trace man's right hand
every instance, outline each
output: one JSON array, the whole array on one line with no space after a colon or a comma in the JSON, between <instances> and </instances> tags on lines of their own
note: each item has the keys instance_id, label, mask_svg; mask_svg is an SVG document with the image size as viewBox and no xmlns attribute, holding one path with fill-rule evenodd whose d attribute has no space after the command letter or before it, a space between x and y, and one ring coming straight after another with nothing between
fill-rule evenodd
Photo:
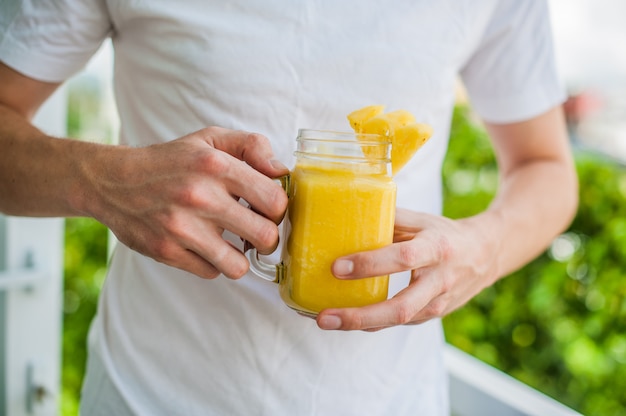
<instances>
[{"instance_id":1,"label":"man's right hand","mask_svg":"<svg viewBox=\"0 0 626 416\"><path fill-rule=\"evenodd\" d=\"M106 152L79 162L93 193L82 198L81 208L109 227L121 242L133 249L156 260L206 278L214 278L221 273L230 278L240 278L248 269L249 265L245 256L221 236L225 229L248 241L262 253L271 253L278 244L278 226L287 207L287 196L281 186L271 179L287 174L289 169L275 160L268 139L259 134L209 127L170 142L141 148L120 147L111 152ZM241 197L250 205L250 210L238 202Z\"/></svg>"}]
</instances>

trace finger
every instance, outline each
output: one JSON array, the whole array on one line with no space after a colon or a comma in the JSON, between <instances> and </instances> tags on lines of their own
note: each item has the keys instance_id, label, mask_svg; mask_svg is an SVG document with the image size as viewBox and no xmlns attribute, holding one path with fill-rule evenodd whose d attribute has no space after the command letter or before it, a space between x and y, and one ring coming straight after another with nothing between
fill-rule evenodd
<instances>
[{"instance_id":1,"label":"finger","mask_svg":"<svg viewBox=\"0 0 626 416\"><path fill-rule=\"evenodd\" d=\"M430 266L439 262L442 256L438 246L428 239L417 237L411 240L398 242L379 249L357 253L338 258L332 265L332 271L335 276L342 279L355 279L383 275Z\"/></svg>"},{"instance_id":2,"label":"finger","mask_svg":"<svg viewBox=\"0 0 626 416\"><path fill-rule=\"evenodd\" d=\"M228 211L228 215L224 215L220 220L220 225L225 229L237 235L254 246L261 254L270 254L276 249L279 239L279 230L277 225L272 221L243 206L236 202Z\"/></svg>"},{"instance_id":3,"label":"finger","mask_svg":"<svg viewBox=\"0 0 626 416\"><path fill-rule=\"evenodd\" d=\"M400 208L396 208L395 225L397 229L412 232L416 232L428 227L436 217L431 214Z\"/></svg>"},{"instance_id":4,"label":"finger","mask_svg":"<svg viewBox=\"0 0 626 416\"><path fill-rule=\"evenodd\" d=\"M402 325L407 326L420 325L432 319L433 318L428 318L430 319L415 319L411 321L404 324ZM372 328L367 328L362 330L362 331L367 332L377 332L386 329L394 327L394 325L387 325L389 326L384 326Z\"/></svg>"},{"instance_id":5,"label":"finger","mask_svg":"<svg viewBox=\"0 0 626 416\"><path fill-rule=\"evenodd\" d=\"M267 176L274 178L287 174L289 170L280 161L276 160L268 138L258 133L254 133L238 130L233 130L217 127L211 127L203 130L206 140L218 149L226 152L240 160L243 160L255 169Z\"/></svg>"},{"instance_id":6,"label":"finger","mask_svg":"<svg viewBox=\"0 0 626 416\"><path fill-rule=\"evenodd\" d=\"M288 174L289 170L285 165L275 158L269 139L262 135L254 133L249 133L241 150L241 158L252 167L270 177L275 178Z\"/></svg>"},{"instance_id":7,"label":"finger","mask_svg":"<svg viewBox=\"0 0 626 416\"><path fill-rule=\"evenodd\" d=\"M441 217L426 213L413 211L397 207L394 226L394 242L406 241L413 238L416 234L434 227L436 228L440 227Z\"/></svg>"},{"instance_id":8,"label":"finger","mask_svg":"<svg viewBox=\"0 0 626 416\"><path fill-rule=\"evenodd\" d=\"M278 225L283 221L285 213L286 213L286 208L285 206L285 210L281 216L277 218L270 218L274 224ZM253 207L249 204L246 204L248 209L252 210L255 213L260 215L264 215L262 213L258 211Z\"/></svg>"},{"instance_id":9,"label":"finger","mask_svg":"<svg viewBox=\"0 0 626 416\"><path fill-rule=\"evenodd\" d=\"M194 253L229 278L237 279L243 276L249 268L249 263L239 248L222 237L223 230L227 229L234 233L240 233L245 240L250 240L252 244L257 244L260 254L268 254L274 251L278 243L278 235L277 226L271 221L252 212L236 202L231 209L234 213L233 217L240 220L236 227L228 221L226 216L223 217L219 227L215 225L198 218L192 223L179 230L177 234L182 246ZM262 237L259 240L259 235L254 233L255 226L250 224L263 223L265 228L273 231L261 233ZM252 216L257 217L251 221L247 219Z\"/></svg>"},{"instance_id":10,"label":"finger","mask_svg":"<svg viewBox=\"0 0 626 416\"><path fill-rule=\"evenodd\" d=\"M229 277L234 278L240 277L248 270L249 264L241 250L222 238L222 230L227 230L238 236L258 250L260 254L270 254L277 248L279 240L279 229L275 223L245 207L237 202L231 201L227 206L217 210L217 216L207 214L207 217L196 217L175 230L176 234L184 246L214 265L217 269Z\"/></svg>"},{"instance_id":11,"label":"finger","mask_svg":"<svg viewBox=\"0 0 626 416\"><path fill-rule=\"evenodd\" d=\"M213 244L205 244L200 247L191 248L187 250L211 265L220 273L231 279L239 279L248 271L249 267L248 261L240 251L222 238L217 238Z\"/></svg>"},{"instance_id":12,"label":"finger","mask_svg":"<svg viewBox=\"0 0 626 416\"><path fill-rule=\"evenodd\" d=\"M232 194L242 198L248 203L253 210L261 214L276 223L280 222L286 209L288 201L286 192L280 184L241 162L232 163L230 174L224 178L227 184L228 191Z\"/></svg>"},{"instance_id":13,"label":"finger","mask_svg":"<svg viewBox=\"0 0 626 416\"><path fill-rule=\"evenodd\" d=\"M224 229L209 218L198 216L185 216L170 222L174 225L168 227L170 237L157 243L154 250L157 254L156 259L186 270L193 266L197 275L211 278L215 276L211 274L201 273L202 267L201 260L209 264L219 272L230 278L236 279L241 277L248 271L249 263L239 248L234 246L222 236ZM195 259L190 253L194 254L200 259ZM232 204L241 207L236 202Z\"/></svg>"},{"instance_id":14,"label":"finger","mask_svg":"<svg viewBox=\"0 0 626 416\"><path fill-rule=\"evenodd\" d=\"M204 254L209 246L214 243L208 237L214 234L221 241L221 234L225 229L246 240L250 241L263 254L269 254L275 249L278 243L278 225L273 221L244 206L221 186L214 187L206 186L192 193L181 190L182 199L188 208L187 210L178 210L161 215L164 229L178 241L184 242L184 245L201 255L210 261L211 259Z\"/></svg>"},{"instance_id":15,"label":"finger","mask_svg":"<svg viewBox=\"0 0 626 416\"><path fill-rule=\"evenodd\" d=\"M181 247L177 247L164 256L155 256L155 260L173 267L179 268L202 278L209 279L213 279L220 275L220 271L209 262L202 257L190 250L185 249Z\"/></svg>"},{"instance_id":16,"label":"finger","mask_svg":"<svg viewBox=\"0 0 626 416\"><path fill-rule=\"evenodd\" d=\"M433 317L419 315L421 311L438 295L438 286L433 278L422 278L400 292L392 298L385 301L364 307L352 308L327 309L319 313L317 320L318 325L321 329L334 330L378 330L384 328L416 322L423 322Z\"/></svg>"}]
</instances>

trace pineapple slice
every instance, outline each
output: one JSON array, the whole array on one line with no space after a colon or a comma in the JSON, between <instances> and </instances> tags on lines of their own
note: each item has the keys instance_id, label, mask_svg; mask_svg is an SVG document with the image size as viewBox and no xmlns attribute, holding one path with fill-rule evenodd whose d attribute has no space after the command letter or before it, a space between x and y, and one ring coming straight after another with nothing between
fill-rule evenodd
<instances>
[{"instance_id":1,"label":"pineapple slice","mask_svg":"<svg viewBox=\"0 0 626 416\"><path fill-rule=\"evenodd\" d=\"M386 117L392 120L395 124L400 126L404 126L411 123L415 123L416 121L415 117L409 111L405 110L394 110L396 111L389 112L385 114Z\"/></svg>"},{"instance_id":2,"label":"pineapple slice","mask_svg":"<svg viewBox=\"0 0 626 416\"><path fill-rule=\"evenodd\" d=\"M384 114L372 117L362 122L361 126L360 133L371 134L377 134L389 138L392 136L395 129L398 125L393 119Z\"/></svg>"},{"instance_id":3,"label":"pineapple slice","mask_svg":"<svg viewBox=\"0 0 626 416\"><path fill-rule=\"evenodd\" d=\"M414 122L400 127L396 129L392 141L391 157L392 171L392 175L395 176L421 147L425 144L432 135L433 131L431 126L426 124Z\"/></svg>"},{"instance_id":4,"label":"pineapple slice","mask_svg":"<svg viewBox=\"0 0 626 416\"><path fill-rule=\"evenodd\" d=\"M433 134L431 126L421 123L417 123L414 116L408 110L397 110L383 114L384 106L372 105L355 111L347 115L354 132L366 134L377 134L391 141L391 157L392 173L394 177ZM373 149L363 148L364 154L368 157L376 157L381 156L373 153Z\"/></svg>"},{"instance_id":5,"label":"pineapple slice","mask_svg":"<svg viewBox=\"0 0 626 416\"><path fill-rule=\"evenodd\" d=\"M366 121L373 117L377 116L384 112L384 106L380 105L371 105L354 111L350 113L347 117L353 130L358 133L361 132L362 124Z\"/></svg>"},{"instance_id":6,"label":"pineapple slice","mask_svg":"<svg viewBox=\"0 0 626 416\"><path fill-rule=\"evenodd\" d=\"M385 114L381 114L370 118L362 122L360 130L360 134L376 135L378 136L370 136L366 139L370 140L373 137L378 137L378 140L391 140L396 123ZM376 146L370 146L362 145L361 148L365 156L370 159L381 159L386 157L386 147ZM358 136L363 143L365 140L364 136Z\"/></svg>"}]
</instances>

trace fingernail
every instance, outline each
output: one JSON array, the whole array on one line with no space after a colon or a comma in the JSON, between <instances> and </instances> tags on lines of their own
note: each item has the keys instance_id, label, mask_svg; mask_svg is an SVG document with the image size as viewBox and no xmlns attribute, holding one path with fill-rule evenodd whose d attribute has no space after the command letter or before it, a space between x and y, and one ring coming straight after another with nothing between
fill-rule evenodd
<instances>
[{"instance_id":1,"label":"fingernail","mask_svg":"<svg viewBox=\"0 0 626 416\"><path fill-rule=\"evenodd\" d=\"M354 265L352 261L344 259L340 259L335 262L333 269L335 275L338 276L343 276L348 275L352 273L354 269Z\"/></svg>"},{"instance_id":2,"label":"fingernail","mask_svg":"<svg viewBox=\"0 0 626 416\"><path fill-rule=\"evenodd\" d=\"M288 169L283 163L276 159L271 159L269 162L274 169L279 170L288 170Z\"/></svg>"},{"instance_id":3,"label":"fingernail","mask_svg":"<svg viewBox=\"0 0 626 416\"><path fill-rule=\"evenodd\" d=\"M321 329L332 330L338 329L340 328L342 323L340 318L338 316L330 315L326 315L319 318L318 324Z\"/></svg>"}]
</instances>

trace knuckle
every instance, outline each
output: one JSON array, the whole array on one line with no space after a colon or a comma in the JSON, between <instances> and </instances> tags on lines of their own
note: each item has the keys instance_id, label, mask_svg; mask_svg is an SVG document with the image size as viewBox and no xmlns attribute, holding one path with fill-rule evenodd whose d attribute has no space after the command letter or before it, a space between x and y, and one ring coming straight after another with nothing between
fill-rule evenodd
<instances>
[{"instance_id":1,"label":"knuckle","mask_svg":"<svg viewBox=\"0 0 626 416\"><path fill-rule=\"evenodd\" d=\"M446 309L446 303L440 298L438 298L433 300L429 303L425 309L426 315L433 318L436 317L440 317L444 316Z\"/></svg>"},{"instance_id":2,"label":"knuckle","mask_svg":"<svg viewBox=\"0 0 626 416\"><path fill-rule=\"evenodd\" d=\"M437 240L434 246L436 259L440 262L444 262L449 259L453 257L453 249L452 245L447 237L442 235Z\"/></svg>"},{"instance_id":3,"label":"knuckle","mask_svg":"<svg viewBox=\"0 0 626 416\"><path fill-rule=\"evenodd\" d=\"M452 279L446 278L444 277L439 280L440 286L439 292L442 294L445 294L451 291L453 287L453 284Z\"/></svg>"},{"instance_id":4,"label":"knuckle","mask_svg":"<svg viewBox=\"0 0 626 416\"><path fill-rule=\"evenodd\" d=\"M357 253L350 256L353 262L354 267L353 274L356 275L369 275L376 267L376 262L372 255L370 256L364 253Z\"/></svg>"},{"instance_id":5,"label":"knuckle","mask_svg":"<svg viewBox=\"0 0 626 416\"><path fill-rule=\"evenodd\" d=\"M269 208L274 216L282 216L285 211L287 207L288 202L288 198L286 192L280 187L277 186L271 189L268 200Z\"/></svg>"},{"instance_id":6,"label":"knuckle","mask_svg":"<svg viewBox=\"0 0 626 416\"><path fill-rule=\"evenodd\" d=\"M347 330L355 330L364 329L365 327L363 318L360 314L356 313L350 313L341 321L344 322L342 329Z\"/></svg>"},{"instance_id":7,"label":"knuckle","mask_svg":"<svg viewBox=\"0 0 626 416\"><path fill-rule=\"evenodd\" d=\"M178 215L174 212L168 212L162 216L161 221L163 229L170 235L177 237L183 236L184 232L184 223L180 215ZM165 244L166 242L161 243Z\"/></svg>"},{"instance_id":8,"label":"knuckle","mask_svg":"<svg viewBox=\"0 0 626 416\"><path fill-rule=\"evenodd\" d=\"M268 138L263 135L258 133L251 132L247 134L246 141L250 146L254 148L271 146Z\"/></svg>"},{"instance_id":9,"label":"knuckle","mask_svg":"<svg viewBox=\"0 0 626 416\"><path fill-rule=\"evenodd\" d=\"M395 310L395 321L401 325L410 322L414 315L413 309L411 306L404 303L399 303Z\"/></svg>"},{"instance_id":10,"label":"knuckle","mask_svg":"<svg viewBox=\"0 0 626 416\"><path fill-rule=\"evenodd\" d=\"M219 127L215 126L207 126L205 127L200 129L197 133L201 136L205 138L210 140L223 134L223 129Z\"/></svg>"},{"instance_id":11,"label":"knuckle","mask_svg":"<svg viewBox=\"0 0 626 416\"><path fill-rule=\"evenodd\" d=\"M248 271L249 266L247 261L241 261L230 258L229 253L225 253L229 250L224 249L220 259L216 260L215 264L223 265L222 270L222 274L228 278L233 280L237 280L242 278Z\"/></svg>"},{"instance_id":12,"label":"knuckle","mask_svg":"<svg viewBox=\"0 0 626 416\"><path fill-rule=\"evenodd\" d=\"M213 136L217 134L217 127L213 126L206 126L199 131L206 136Z\"/></svg>"},{"instance_id":13,"label":"knuckle","mask_svg":"<svg viewBox=\"0 0 626 416\"><path fill-rule=\"evenodd\" d=\"M211 258L209 259L212 264L216 266L223 264L228 264L228 260L229 249L226 244L217 244L213 249L210 254Z\"/></svg>"},{"instance_id":14,"label":"knuckle","mask_svg":"<svg viewBox=\"0 0 626 416\"><path fill-rule=\"evenodd\" d=\"M246 264L242 263L238 263L234 264L233 269L230 274L229 278L234 279L232 280L237 280L241 278L246 274L248 270L248 266Z\"/></svg>"},{"instance_id":15,"label":"knuckle","mask_svg":"<svg viewBox=\"0 0 626 416\"><path fill-rule=\"evenodd\" d=\"M163 239L158 239L151 242L149 250L154 256L155 260L166 263L171 263L176 257L176 248L174 244L167 240Z\"/></svg>"},{"instance_id":16,"label":"knuckle","mask_svg":"<svg viewBox=\"0 0 626 416\"><path fill-rule=\"evenodd\" d=\"M197 155L197 166L200 171L213 176L222 176L227 174L230 168L229 161L225 154L223 152L212 149Z\"/></svg>"},{"instance_id":17,"label":"knuckle","mask_svg":"<svg viewBox=\"0 0 626 416\"><path fill-rule=\"evenodd\" d=\"M278 227L272 223L265 222L259 229L257 233L258 242L261 247L269 249L273 248L278 240L279 236Z\"/></svg>"},{"instance_id":18,"label":"knuckle","mask_svg":"<svg viewBox=\"0 0 626 416\"><path fill-rule=\"evenodd\" d=\"M203 189L193 183L185 183L187 184L182 184L178 190L177 197L176 197L179 204L188 207L199 207L206 203L204 195L205 193Z\"/></svg>"},{"instance_id":19,"label":"knuckle","mask_svg":"<svg viewBox=\"0 0 626 416\"><path fill-rule=\"evenodd\" d=\"M399 261L401 266L407 269L411 269L414 268L418 261L419 254L413 246L409 244L404 244L400 246L399 257Z\"/></svg>"},{"instance_id":20,"label":"knuckle","mask_svg":"<svg viewBox=\"0 0 626 416\"><path fill-rule=\"evenodd\" d=\"M224 246L217 251L213 260L213 264L221 267L222 272L227 278L235 280L239 279L247 273L249 267L246 260L235 258L235 256L231 256L232 251L228 246Z\"/></svg>"}]
</instances>

